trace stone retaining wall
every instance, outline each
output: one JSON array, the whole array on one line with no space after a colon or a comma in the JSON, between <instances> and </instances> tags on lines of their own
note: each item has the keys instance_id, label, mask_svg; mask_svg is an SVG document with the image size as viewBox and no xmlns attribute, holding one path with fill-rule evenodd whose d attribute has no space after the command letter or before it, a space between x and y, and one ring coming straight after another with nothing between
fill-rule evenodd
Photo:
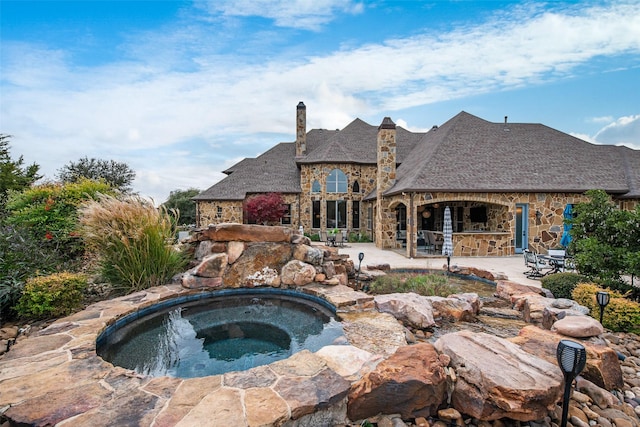
<instances>
[{"instance_id":1,"label":"stone retaining wall","mask_svg":"<svg viewBox=\"0 0 640 427\"><path fill-rule=\"evenodd\" d=\"M328 285L347 285L349 276L353 276L355 270L352 262L348 257L339 255L337 248L311 246L311 241L294 230L286 227L236 224L221 224L209 226L194 233L189 243L193 248L193 259L190 270L182 276L181 282L184 287L194 289L206 288L210 289L266 286L277 287L299 287L313 282Z\"/></svg>"}]
</instances>

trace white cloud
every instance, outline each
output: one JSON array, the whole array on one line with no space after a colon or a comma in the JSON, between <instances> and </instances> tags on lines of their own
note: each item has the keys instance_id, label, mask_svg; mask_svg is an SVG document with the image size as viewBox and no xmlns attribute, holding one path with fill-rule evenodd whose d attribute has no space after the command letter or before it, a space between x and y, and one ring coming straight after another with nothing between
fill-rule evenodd
<instances>
[{"instance_id":1,"label":"white cloud","mask_svg":"<svg viewBox=\"0 0 640 427\"><path fill-rule=\"evenodd\" d=\"M605 123L609 123L615 120L613 116L602 116L600 117L593 117L589 119L588 118L588 122L593 123L598 123L596 124Z\"/></svg>"},{"instance_id":2,"label":"white cloud","mask_svg":"<svg viewBox=\"0 0 640 427\"><path fill-rule=\"evenodd\" d=\"M622 117L621 117L603 128L594 136L594 140L601 144L624 145L631 148L640 149L640 114Z\"/></svg>"},{"instance_id":3,"label":"white cloud","mask_svg":"<svg viewBox=\"0 0 640 427\"><path fill-rule=\"evenodd\" d=\"M454 29L444 34L425 33L323 53L296 52L292 57L260 51L241 56L219 47L221 34L211 22L191 22L187 31L181 22L174 31L163 27L162 33L133 35L122 49L130 53L126 59L104 65L77 67L65 51L3 40L1 131L15 136L11 147L27 161L39 163L48 176L67 163L85 156L125 161L138 172L135 189L153 196L185 184L204 189L222 177L219 172L229 166L226 159L257 155L280 141L291 141L295 132L295 106L302 100L309 108L307 128L342 128L355 118L474 95L568 77L577 66L595 58L640 52L640 3L618 3L604 7L586 7L582 4L555 12L518 8L509 14L496 15L491 21ZM227 16L263 16L274 20L278 25L317 29L339 13L358 13L363 6L348 0L304 1L243 1L207 2L210 11ZM205 141L199 149L212 159L205 166L164 157L178 146L192 140ZM637 119L627 124L617 121L596 135L598 142L629 140L637 145Z\"/></svg>"},{"instance_id":4,"label":"white cloud","mask_svg":"<svg viewBox=\"0 0 640 427\"><path fill-rule=\"evenodd\" d=\"M273 19L276 26L306 29L317 31L325 24L333 20L335 15L344 13L355 14L361 13L364 7L362 3L345 0L212 0L205 3L207 9L213 13L221 13L226 16L237 16L241 17L254 16L259 16Z\"/></svg>"}]
</instances>

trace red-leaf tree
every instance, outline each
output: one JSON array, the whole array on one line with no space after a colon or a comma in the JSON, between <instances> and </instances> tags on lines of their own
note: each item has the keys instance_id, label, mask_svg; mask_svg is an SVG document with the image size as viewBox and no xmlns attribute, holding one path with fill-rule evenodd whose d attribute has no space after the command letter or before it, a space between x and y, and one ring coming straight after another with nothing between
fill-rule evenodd
<instances>
[{"instance_id":1,"label":"red-leaf tree","mask_svg":"<svg viewBox=\"0 0 640 427\"><path fill-rule=\"evenodd\" d=\"M280 193L265 193L252 196L245 201L244 206L244 210L247 220L251 223L266 224L280 221L288 210Z\"/></svg>"}]
</instances>

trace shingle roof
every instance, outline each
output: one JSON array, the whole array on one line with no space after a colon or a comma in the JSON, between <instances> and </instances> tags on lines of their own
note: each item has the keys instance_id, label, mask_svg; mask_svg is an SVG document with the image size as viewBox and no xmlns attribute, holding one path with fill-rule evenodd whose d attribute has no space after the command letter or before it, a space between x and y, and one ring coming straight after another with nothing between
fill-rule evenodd
<instances>
[{"instance_id":1,"label":"shingle roof","mask_svg":"<svg viewBox=\"0 0 640 427\"><path fill-rule=\"evenodd\" d=\"M438 128L425 133L414 133L400 127L396 128L397 156L397 182L384 194L388 195L406 191L506 192L582 192L594 188L617 194L623 198L640 198L640 151L622 147L592 144L540 124L510 123L492 123L462 111ZM230 175L198 195L194 200L243 200L247 193L275 192L300 193L300 171L297 164L342 163L377 164L377 128L357 118L342 130L313 129L307 133L307 156L295 158L295 142L282 142L255 159L244 159L223 172ZM366 199L376 198L375 189Z\"/></svg>"},{"instance_id":2,"label":"shingle roof","mask_svg":"<svg viewBox=\"0 0 640 427\"><path fill-rule=\"evenodd\" d=\"M631 189L623 166L623 147L594 145L540 124L502 123L491 123L462 111L437 129L429 131L397 170L398 181L385 194L393 194L404 191L474 191L582 192L595 187L613 193L625 193ZM635 160L628 160L638 169L637 156Z\"/></svg>"},{"instance_id":3,"label":"shingle roof","mask_svg":"<svg viewBox=\"0 0 640 427\"><path fill-rule=\"evenodd\" d=\"M307 155L296 160L300 164L329 163L344 163L377 164L377 139L378 127L368 124L360 119L356 119L341 131L335 131L324 138L314 140L314 144L308 144ZM401 163L425 134L410 132L398 126L396 132L396 142L397 162Z\"/></svg>"},{"instance_id":4,"label":"shingle roof","mask_svg":"<svg viewBox=\"0 0 640 427\"><path fill-rule=\"evenodd\" d=\"M254 159L244 159L235 166L242 165L242 167L233 167L232 173L228 176L193 198L195 200L243 200L247 193L264 193L268 192L295 193L300 193L300 173L295 163L295 143L281 143Z\"/></svg>"}]
</instances>

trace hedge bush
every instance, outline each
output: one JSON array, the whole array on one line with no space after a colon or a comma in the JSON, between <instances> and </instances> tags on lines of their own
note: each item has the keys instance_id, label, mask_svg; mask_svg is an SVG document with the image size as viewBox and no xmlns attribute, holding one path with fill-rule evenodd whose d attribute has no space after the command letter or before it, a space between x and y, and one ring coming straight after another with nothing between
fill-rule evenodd
<instances>
[{"instance_id":1,"label":"hedge bush","mask_svg":"<svg viewBox=\"0 0 640 427\"><path fill-rule=\"evenodd\" d=\"M598 320L600 316L600 308L596 300L596 293L600 291L608 292L610 296L610 301L605 309L603 317L603 326L615 332L623 332L640 333L640 304L636 302L628 300L625 296L615 291L597 286L596 284L588 283L578 284L574 290L572 296L575 301L584 306L590 308L590 315Z\"/></svg>"},{"instance_id":2,"label":"hedge bush","mask_svg":"<svg viewBox=\"0 0 640 427\"><path fill-rule=\"evenodd\" d=\"M557 273L546 276L541 279L541 283L542 287L548 289L553 294L555 298L562 298L571 299L574 288L580 283L588 282L588 277L576 273L566 272L561 273Z\"/></svg>"},{"instance_id":3,"label":"hedge bush","mask_svg":"<svg viewBox=\"0 0 640 427\"><path fill-rule=\"evenodd\" d=\"M17 312L22 316L38 318L57 317L67 315L80 308L84 292L87 287L87 277L82 274L64 272L41 276L29 279L26 283L19 301L16 307Z\"/></svg>"}]
</instances>

